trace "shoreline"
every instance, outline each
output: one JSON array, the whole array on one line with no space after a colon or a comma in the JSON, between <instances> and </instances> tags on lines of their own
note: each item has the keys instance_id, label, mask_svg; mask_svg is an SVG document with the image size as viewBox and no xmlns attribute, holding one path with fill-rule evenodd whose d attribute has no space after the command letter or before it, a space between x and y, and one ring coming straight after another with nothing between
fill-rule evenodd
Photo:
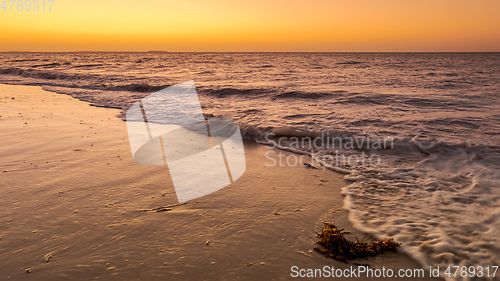
<instances>
[{"instance_id":1,"label":"shoreline","mask_svg":"<svg viewBox=\"0 0 500 281\"><path fill-rule=\"evenodd\" d=\"M246 141L247 170L240 179L226 188L176 207L166 212L144 212L161 206L174 205L176 201L168 171L165 167L138 165L131 157L125 123L119 118L120 110L93 106L69 96L42 90L40 86L18 86L0 84L0 103L3 107L0 119L3 129L0 133L2 180L5 195L0 208L1 213L0 248L4 249L0 255L0 276L9 277L13 280L45 280L56 277L65 280L87 280L96 276L112 280L231 280L238 278L242 280L289 280L291 265L306 268L319 268L328 265L343 269L360 262L374 268L421 268L418 264L402 252L388 254L347 264L326 258L313 251L315 236L323 221L330 221L360 237L366 236L353 228L343 207L343 197L339 189L348 184L343 180L343 175L329 170L317 170L300 167L267 167L264 155L270 148ZM429 280L430 278L409 278L413 280ZM48 263L44 259L48 254L51 258Z\"/></svg>"}]
</instances>

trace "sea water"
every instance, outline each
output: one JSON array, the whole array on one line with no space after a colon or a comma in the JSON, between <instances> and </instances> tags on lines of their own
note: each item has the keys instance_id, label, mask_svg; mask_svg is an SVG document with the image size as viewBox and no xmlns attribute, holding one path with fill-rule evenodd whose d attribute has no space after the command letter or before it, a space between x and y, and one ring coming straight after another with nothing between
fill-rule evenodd
<instances>
[{"instance_id":1,"label":"sea water","mask_svg":"<svg viewBox=\"0 0 500 281\"><path fill-rule=\"evenodd\" d=\"M238 122L244 135L261 143L272 145L281 140L280 147L311 156L312 164L345 173L350 184L342 190L345 197L344 207L349 210L350 219L356 227L380 238L393 237L403 244L401 248L425 266L499 266L500 251L500 53L171 53L165 52L143 53L80 53L0 53L0 82L12 84L41 85L44 89L71 95L96 105L126 109L135 101L157 90L194 79L204 113L208 116L232 118ZM295 140L324 140L318 145L296 145ZM378 161L365 163L345 159L364 159L369 157ZM381 140L385 141L385 147L367 145ZM336 146L325 146L332 139ZM346 145L349 139L354 145Z\"/></svg>"}]
</instances>

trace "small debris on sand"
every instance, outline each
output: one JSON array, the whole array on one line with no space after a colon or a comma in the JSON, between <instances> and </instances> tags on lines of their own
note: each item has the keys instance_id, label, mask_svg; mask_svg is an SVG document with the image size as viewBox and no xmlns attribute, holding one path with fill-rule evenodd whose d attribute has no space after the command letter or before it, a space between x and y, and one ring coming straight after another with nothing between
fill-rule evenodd
<instances>
[{"instance_id":1,"label":"small debris on sand","mask_svg":"<svg viewBox=\"0 0 500 281\"><path fill-rule=\"evenodd\" d=\"M338 229L333 223L324 223L322 231L317 234L319 247L313 249L326 256L337 260L344 261L351 259L364 258L370 256L375 256L383 253L386 251L394 251L402 244L395 242L392 238L381 241L372 241L370 244L362 240L358 240L354 242L345 237L345 234L351 234L343 229Z\"/></svg>"},{"instance_id":2,"label":"small debris on sand","mask_svg":"<svg viewBox=\"0 0 500 281\"><path fill-rule=\"evenodd\" d=\"M173 207L175 207L187 204L186 202L182 203L172 205L166 206L165 206L149 209L141 209L138 211L149 212L161 212L172 211L173 209Z\"/></svg>"},{"instance_id":3,"label":"small debris on sand","mask_svg":"<svg viewBox=\"0 0 500 281\"><path fill-rule=\"evenodd\" d=\"M52 257L52 254L48 253L50 254L46 254L44 257L45 262L48 263Z\"/></svg>"},{"instance_id":4,"label":"small debris on sand","mask_svg":"<svg viewBox=\"0 0 500 281\"><path fill-rule=\"evenodd\" d=\"M310 168L317 169L317 167L316 167L311 164L307 162L306 162L302 164L304 165L303 166L307 167L305 168Z\"/></svg>"},{"instance_id":5,"label":"small debris on sand","mask_svg":"<svg viewBox=\"0 0 500 281\"><path fill-rule=\"evenodd\" d=\"M306 253L302 251L297 251L298 253L306 256L310 258L312 258L312 256L311 255Z\"/></svg>"},{"instance_id":6,"label":"small debris on sand","mask_svg":"<svg viewBox=\"0 0 500 281\"><path fill-rule=\"evenodd\" d=\"M161 212L171 211L172 209L173 208L163 207L160 207L152 209L152 211Z\"/></svg>"}]
</instances>

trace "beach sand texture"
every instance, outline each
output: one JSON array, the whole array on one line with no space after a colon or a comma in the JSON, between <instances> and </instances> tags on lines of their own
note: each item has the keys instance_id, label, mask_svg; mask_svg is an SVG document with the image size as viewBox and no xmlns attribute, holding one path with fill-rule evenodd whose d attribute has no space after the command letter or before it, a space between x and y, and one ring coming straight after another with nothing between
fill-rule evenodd
<instances>
[{"instance_id":1,"label":"beach sand texture","mask_svg":"<svg viewBox=\"0 0 500 281\"><path fill-rule=\"evenodd\" d=\"M322 256L312 251L315 245L315 231L319 231L323 221L331 221L361 237L365 235L353 230L342 207L341 187L346 185L340 173L302 167L267 167L265 155L269 148L249 142L245 143L247 170L239 180L227 187L209 195L178 205L167 166L142 166L134 161L130 152L125 122L118 118L119 110L94 107L68 96L44 91L39 87L0 85L0 186L1 190L0 219L0 279L21 280L290 280L290 267L296 265L302 268L320 268L326 265L347 268L356 263L342 263ZM401 253L387 253L378 257L355 262L378 268L419 268L418 264Z\"/></svg>"}]
</instances>

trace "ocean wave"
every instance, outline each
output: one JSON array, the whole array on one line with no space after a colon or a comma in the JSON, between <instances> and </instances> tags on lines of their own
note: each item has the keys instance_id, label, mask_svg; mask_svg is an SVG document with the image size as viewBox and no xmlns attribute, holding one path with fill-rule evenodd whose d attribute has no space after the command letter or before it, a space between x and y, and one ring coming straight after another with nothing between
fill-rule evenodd
<instances>
[{"instance_id":1,"label":"ocean wave","mask_svg":"<svg viewBox=\"0 0 500 281\"><path fill-rule=\"evenodd\" d=\"M88 64L74 65L71 67L76 68L87 68L100 67L105 65L101 63L96 63L98 64Z\"/></svg>"},{"instance_id":2,"label":"ocean wave","mask_svg":"<svg viewBox=\"0 0 500 281\"><path fill-rule=\"evenodd\" d=\"M328 97L331 95L327 93L310 92L290 91L289 92L285 92L277 94L273 96L273 99L318 99Z\"/></svg>"},{"instance_id":3,"label":"ocean wave","mask_svg":"<svg viewBox=\"0 0 500 281\"><path fill-rule=\"evenodd\" d=\"M339 62L336 64L343 65L354 65L366 63L363 61L347 60L345 61Z\"/></svg>"},{"instance_id":4,"label":"ocean wave","mask_svg":"<svg viewBox=\"0 0 500 281\"><path fill-rule=\"evenodd\" d=\"M41 67L46 68L51 68L56 67L61 65L61 63L49 63L47 64L43 64L33 65L30 67L35 68Z\"/></svg>"},{"instance_id":5,"label":"ocean wave","mask_svg":"<svg viewBox=\"0 0 500 281\"><path fill-rule=\"evenodd\" d=\"M8 68L0 68L0 74L14 75L21 76L27 78L33 78L54 79L63 79L67 78L67 76L61 73L48 71L43 71L23 68L15 67L12 67ZM39 67L47 66L52 67L50 66L54 64L43 64L37 66L41 66Z\"/></svg>"},{"instance_id":6,"label":"ocean wave","mask_svg":"<svg viewBox=\"0 0 500 281\"><path fill-rule=\"evenodd\" d=\"M16 67L12 67L10 68L0 68L0 74L20 75L26 70Z\"/></svg>"},{"instance_id":7,"label":"ocean wave","mask_svg":"<svg viewBox=\"0 0 500 281\"><path fill-rule=\"evenodd\" d=\"M141 84L135 83L131 83L133 84L120 85L118 86L106 87L102 90L120 91L124 91L139 92L144 93L155 92L171 86L172 85L149 85L145 83L139 83Z\"/></svg>"},{"instance_id":8,"label":"ocean wave","mask_svg":"<svg viewBox=\"0 0 500 281\"><path fill-rule=\"evenodd\" d=\"M480 264L494 264L499 260L500 230L499 204L500 200L500 153L490 147L465 143L453 144L445 142L424 143L414 139L406 139L395 143L395 147L407 155L396 158L397 163L378 168L353 170L349 177L354 182L343 189L345 200L344 207L349 210L349 216L355 227L373 234L378 238L390 236L403 243L402 249L426 266L440 266L443 270L449 266L476 266ZM461 276L457 278L451 277L447 280L462 280Z\"/></svg>"},{"instance_id":9,"label":"ocean wave","mask_svg":"<svg viewBox=\"0 0 500 281\"><path fill-rule=\"evenodd\" d=\"M43 71L30 69L26 69L15 67L9 68L0 68L0 74L4 74L18 76L25 78L36 78L46 80L59 80L64 83L50 83L46 81L33 81L27 82L27 84L36 85L41 85L56 86L77 89L85 89L109 91L125 91L145 93L155 92L170 86L171 85L152 85L145 83L134 83L118 85L110 85L100 82L104 79L98 75L84 74L72 74L50 71Z\"/></svg>"},{"instance_id":10,"label":"ocean wave","mask_svg":"<svg viewBox=\"0 0 500 281\"><path fill-rule=\"evenodd\" d=\"M346 93L335 100L331 103L338 104L369 104L384 105L395 104L395 97L391 95L387 94L383 94L370 92L361 92L363 93L355 92L350 93Z\"/></svg>"},{"instance_id":11,"label":"ocean wave","mask_svg":"<svg viewBox=\"0 0 500 281\"><path fill-rule=\"evenodd\" d=\"M5 62L31 62L41 60L39 59L17 59L15 60L9 60Z\"/></svg>"},{"instance_id":12,"label":"ocean wave","mask_svg":"<svg viewBox=\"0 0 500 281\"><path fill-rule=\"evenodd\" d=\"M327 92L289 91L284 91L281 89L272 87L252 88L244 88L220 87L214 88L200 87L198 92L205 95L218 98L222 98L230 96L253 97L263 96L264 95L273 99L316 99L329 98L339 96L354 95L358 93L350 93L345 90L331 90Z\"/></svg>"},{"instance_id":13,"label":"ocean wave","mask_svg":"<svg viewBox=\"0 0 500 281\"><path fill-rule=\"evenodd\" d=\"M477 129L481 127L481 125L480 125L483 120L480 118L465 117L459 118L450 118L446 117L448 118L436 118L429 120L425 120L424 123L430 125L451 126L460 126L463 128Z\"/></svg>"},{"instance_id":14,"label":"ocean wave","mask_svg":"<svg viewBox=\"0 0 500 281\"><path fill-rule=\"evenodd\" d=\"M247 89L241 89L228 87L218 88L214 88L200 87L199 93L209 96L219 98L230 96L238 96L249 97L261 95L266 94L272 92L272 89L261 88L259 89L255 88Z\"/></svg>"}]
</instances>

